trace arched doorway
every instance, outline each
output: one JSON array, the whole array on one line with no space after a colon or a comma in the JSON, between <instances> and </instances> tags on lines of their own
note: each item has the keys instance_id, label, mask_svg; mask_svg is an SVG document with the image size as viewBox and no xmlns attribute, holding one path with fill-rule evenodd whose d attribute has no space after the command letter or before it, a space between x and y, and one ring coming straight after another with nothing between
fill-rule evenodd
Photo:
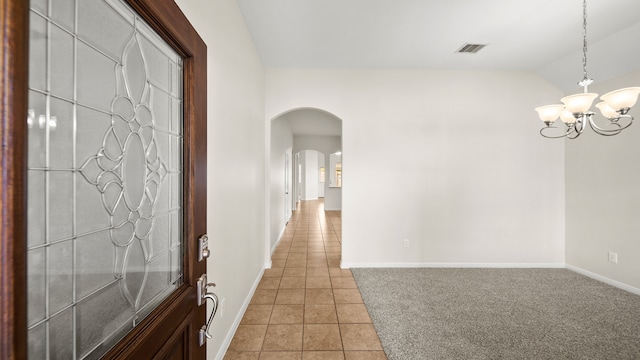
<instances>
[{"instance_id":1,"label":"arched doorway","mask_svg":"<svg viewBox=\"0 0 640 360\"><path fill-rule=\"evenodd\" d=\"M342 120L330 113L319 109L303 108L283 113L270 121L270 140L268 148L269 156L267 174L268 193L267 210L267 247L269 251L266 261L270 265L270 255L282 236L291 215L299 201L309 200L308 195L302 196L302 179L315 188L315 198L321 198L322 209L330 212L335 219L342 209L342 187L330 182L330 161L332 154L341 153L342 147ZM300 154L305 154L304 161L301 161ZM321 172L325 174L323 182L320 176ZM307 158L306 151L313 155ZM307 169L314 174L307 174ZM309 192L312 199L314 192Z\"/></svg>"}]
</instances>

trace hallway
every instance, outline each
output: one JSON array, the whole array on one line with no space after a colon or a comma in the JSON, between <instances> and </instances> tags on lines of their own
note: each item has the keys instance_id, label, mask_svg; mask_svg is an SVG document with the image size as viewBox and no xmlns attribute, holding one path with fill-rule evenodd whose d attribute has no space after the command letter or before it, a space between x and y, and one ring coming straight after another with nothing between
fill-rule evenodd
<instances>
[{"instance_id":1,"label":"hallway","mask_svg":"<svg viewBox=\"0 0 640 360\"><path fill-rule=\"evenodd\" d=\"M324 359L333 360L386 359L379 340L350 270L340 269L341 251L341 220L339 211L324 211L324 202L320 200L301 201L286 228L283 236L272 256L272 268L266 270L224 358L228 360L239 359L274 360L307 360Z\"/></svg>"}]
</instances>

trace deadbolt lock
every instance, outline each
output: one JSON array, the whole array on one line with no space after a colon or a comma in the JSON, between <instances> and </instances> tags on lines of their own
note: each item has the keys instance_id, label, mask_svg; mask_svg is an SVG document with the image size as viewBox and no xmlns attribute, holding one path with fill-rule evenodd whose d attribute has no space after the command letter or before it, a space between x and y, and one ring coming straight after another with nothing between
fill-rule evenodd
<instances>
[{"instance_id":1,"label":"deadbolt lock","mask_svg":"<svg viewBox=\"0 0 640 360\"><path fill-rule=\"evenodd\" d=\"M210 251L208 247L208 236L209 235L205 234L201 236L200 236L198 240L198 261L202 261L204 259L208 258L210 255Z\"/></svg>"}]
</instances>

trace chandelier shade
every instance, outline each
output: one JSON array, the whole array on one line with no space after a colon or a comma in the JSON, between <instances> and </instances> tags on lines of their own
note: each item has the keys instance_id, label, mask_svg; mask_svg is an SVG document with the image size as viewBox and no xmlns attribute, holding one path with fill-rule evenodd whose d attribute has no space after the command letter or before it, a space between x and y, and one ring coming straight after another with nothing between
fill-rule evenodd
<instances>
[{"instance_id":1,"label":"chandelier shade","mask_svg":"<svg viewBox=\"0 0 640 360\"><path fill-rule=\"evenodd\" d=\"M559 118L560 114L564 109L564 105L548 105L535 108L541 120L546 123L552 123Z\"/></svg>"},{"instance_id":2,"label":"chandelier shade","mask_svg":"<svg viewBox=\"0 0 640 360\"><path fill-rule=\"evenodd\" d=\"M605 102L603 101L595 105L600 111L603 116L609 119L614 119L619 118L619 114L610 106Z\"/></svg>"},{"instance_id":3,"label":"chandelier shade","mask_svg":"<svg viewBox=\"0 0 640 360\"><path fill-rule=\"evenodd\" d=\"M560 115L560 119L566 124L574 124L576 121L577 120L573 113L565 108L561 113Z\"/></svg>"},{"instance_id":4,"label":"chandelier shade","mask_svg":"<svg viewBox=\"0 0 640 360\"><path fill-rule=\"evenodd\" d=\"M609 106L616 111L633 107L636 103L640 92L640 87L630 87L612 91L606 94L601 96L601 99Z\"/></svg>"},{"instance_id":5,"label":"chandelier shade","mask_svg":"<svg viewBox=\"0 0 640 360\"><path fill-rule=\"evenodd\" d=\"M562 98L560 102L563 102L566 109L570 112L574 114L578 113L582 114L583 113L588 112L593 102L599 95L595 93L579 93Z\"/></svg>"}]
</instances>

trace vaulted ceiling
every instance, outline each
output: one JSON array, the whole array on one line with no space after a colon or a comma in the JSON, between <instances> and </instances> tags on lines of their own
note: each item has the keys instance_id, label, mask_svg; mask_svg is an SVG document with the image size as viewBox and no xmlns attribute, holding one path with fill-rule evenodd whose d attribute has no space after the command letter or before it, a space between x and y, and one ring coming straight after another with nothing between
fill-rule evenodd
<instances>
[{"instance_id":1,"label":"vaulted ceiling","mask_svg":"<svg viewBox=\"0 0 640 360\"><path fill-rule=\"evenodd\" d=\"M265 67L324 68L446 69L530 71L537 72L564 91L571 92L576 89L576 82L582 78L582 0L292 0L237 0ZM640 57L640 0L588 0L589 75L597 81L637 70ZM476 54L459 54L455 51L466 43L488 44Z\"/></svg>"}]
</instances>

